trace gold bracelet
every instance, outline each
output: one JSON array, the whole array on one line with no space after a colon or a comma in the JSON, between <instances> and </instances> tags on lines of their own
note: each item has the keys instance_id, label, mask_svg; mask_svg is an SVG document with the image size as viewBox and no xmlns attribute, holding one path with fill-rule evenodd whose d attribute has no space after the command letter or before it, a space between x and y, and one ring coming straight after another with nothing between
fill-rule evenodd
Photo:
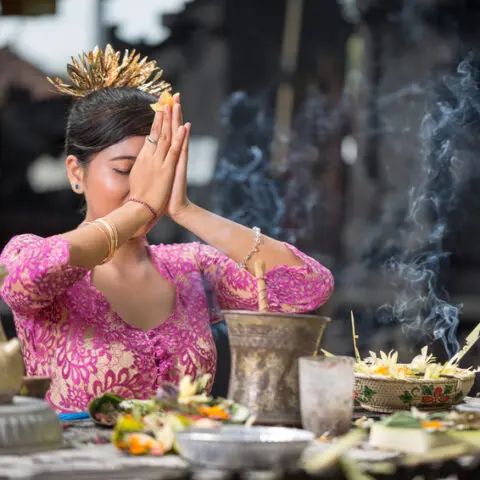
<instances>
[{"instance_id":1,"label":"gold bracelet","mask_svg":"<svg viewBox=\"0 0 480 480\"><path fill-rule=\"evenodd\" d=\"M118 230L114 224L102 218L95 220L99 226L102 225L108 231L109 239L109 252L107 257L102 263L106 263L112 259L115 253L118 248Z\"/></svg>"},{"instance_id":2,"label":"gold bracelet","mask_svg":"<svg viewBox=\"0 0 480 480\"><path fill-rule=\"evenodd\" d=\"M112 259L115 253L118 248L118 231L115 225L103 219L98 219L92 222L87 222L83 225L90 225L94 226L104 233L107 239L108 246L108 250L107 255L101 264L105 264Z\"/></svg>"},{"instance_id":3,"label":"gold bracelet","mask_svg":"<svg viewBox=\"0 0 480 480\"><path fill-rule=\"evenodd\" d=\"M111 254L111 243L110 236L108 232L101 224L94 222L86 222L82 224L86 226L89 225L95 227L105 235L107 242L107 255L103 261L100 263L102 264L109 260L109 258Z\"/></svg>"},{"instance_id":4,"label":"gold bracelet","mask_svg":"<svg viewBox=\"0 0 480 480\"><path fill-rule=\"evenodd\" d=\"M102 218L95 220L100 223L106 227L109 231L112 239L112 243L113 251L117 251L119 244L119 240L118 231L115 224Z\"/></svg>"}]
</instances>

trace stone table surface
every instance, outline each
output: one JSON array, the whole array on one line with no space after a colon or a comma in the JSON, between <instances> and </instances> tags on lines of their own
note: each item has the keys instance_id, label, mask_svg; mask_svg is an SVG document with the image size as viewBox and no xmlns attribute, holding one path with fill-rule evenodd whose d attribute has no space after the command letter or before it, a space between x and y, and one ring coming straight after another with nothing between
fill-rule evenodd
<instances>
[{"instance_id":1,"label":"stone table surface","mask_svg":"<svg viewBox=\"0 0 480 480\"><path fill-rule=\"evenodd\" d=\"M125 454L119 451L110 443L111 429L97 427L89 420L71 422L65 425L64 437L66 441L66 447L60 450L19 455L0 455L0 480L20 479L43 480L66 478L73 480L81 479L90 480L98 479L161 480L165 479L222 480L229 477L225 472L215 470L198 469L192 470L188 463L178 456L174 455L167 455L162 457L146 456L133 456ZM247 476L248 480L273 480L280 477L276 474L267 472L250 472Z\"/></svg>"},{"instance_id":2,"label":"stone table surface","mask_svg":"<svg viewBox=\"0 0 480 480\"><path fill-rule=\"evenodd\" d=\"M64 424L65 448L60 450L17 455L0 455L0 480L20 479L39 480L61 479L78 480L112 479L147 480L179 479L178 480L225 480L231 478L226 472L196 468L194 469L180 457L175 455L167 455L162 457L146 456L131 456L118 451L110 442L111 430L95 426L89 419ZM391 453L375 451L365 445L347 455L354 461L384 461L390 459ZM241 477L247 480L279 480L284 476L280 473L270 472L248 472ZM308 448L306 454L320 453L326 445L318 444Z\"/></svg>"}]
</instances>

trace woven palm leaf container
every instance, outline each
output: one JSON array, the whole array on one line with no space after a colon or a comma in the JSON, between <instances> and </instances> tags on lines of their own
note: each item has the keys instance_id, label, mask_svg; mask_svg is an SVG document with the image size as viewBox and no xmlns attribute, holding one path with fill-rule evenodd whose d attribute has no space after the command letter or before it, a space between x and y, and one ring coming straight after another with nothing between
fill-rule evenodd
<instances>
[{"instance_id":1,"label":"woven palm leaf container","mask_svg":"<svg viewBox=\"0 0 480 480\"><path fill-rule=\"evenodd\" d=\"M402 379L359 373L355 373L355 398L365 410L383 413L389 413L397 411L408 410L415 407L421 410L433 411L444 410L462 402L473 386L475 379L475 372L458 368L458 374L454 377L444 377L434 380L430 380L422 378L410 378Z\"/></svg>"}]
</instances>

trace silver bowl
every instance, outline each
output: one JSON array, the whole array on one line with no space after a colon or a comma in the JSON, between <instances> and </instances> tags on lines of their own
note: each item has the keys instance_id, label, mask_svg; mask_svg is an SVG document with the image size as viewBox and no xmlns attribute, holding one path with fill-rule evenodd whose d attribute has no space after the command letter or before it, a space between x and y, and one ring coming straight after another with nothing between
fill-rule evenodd
<instances>
[{"instance_id":1,"label":"silver bowl","mask_svg":"<svg viewBox=\"0 0 480 480\"><path fill-rule=\"evenodd\" d=\"M50 450L55 450L64 447L63 432L61 424L57 416L48 403L38 399L18 396L14 398L12 403L7 405L0 405L0 455L13 454L19 454Z\"/></svg>"},{"instance_id":2,"label":"silver bowl","mask_svg":"<svg viewBox=\"0 0 480 480\"><path fill-rule=\"evenodd\" d=\"M240 469L245 470L256 470L279 469L292 467L300 458L304 450L314 438L314 434L304 430L290 428L251 426L252 427L226 425L218 428L193 428L177 433L176 438L178 448L180 455L193 464L206 467L230 470Z\"/></svg>"}]
</instances>

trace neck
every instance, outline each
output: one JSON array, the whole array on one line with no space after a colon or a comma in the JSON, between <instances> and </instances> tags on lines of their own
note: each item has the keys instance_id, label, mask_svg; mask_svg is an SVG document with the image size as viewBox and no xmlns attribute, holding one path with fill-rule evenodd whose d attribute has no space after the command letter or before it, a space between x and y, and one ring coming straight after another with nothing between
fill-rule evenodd
<instances>
[{"instance_id":1,"label":"neck","mask_svg":"<svg viewBox=\"0 0 480 480\"><path fill-rule=\"evenodd\" d=\"M136 237L138 238L133 238L121 245L109 263L115 266L127 266L140 263L144 261L148 258L148 252L146 248L147 244L147 241L145 237Z\"/></svg>"},{"instance_id":2,"label":"neck","mask_svg":"<svg viewBox=\"0 0 480 480\"><path fill-rule=\"evenodd\" d=\"M145 236L140 236L132 238L120 246L113 257L108 263L112 266L118 267L135 265L143 262L148 259L148 251L146 247L148 242ZM87 211L85 222L91 221Z\"/></svg>"}]
</instances>

